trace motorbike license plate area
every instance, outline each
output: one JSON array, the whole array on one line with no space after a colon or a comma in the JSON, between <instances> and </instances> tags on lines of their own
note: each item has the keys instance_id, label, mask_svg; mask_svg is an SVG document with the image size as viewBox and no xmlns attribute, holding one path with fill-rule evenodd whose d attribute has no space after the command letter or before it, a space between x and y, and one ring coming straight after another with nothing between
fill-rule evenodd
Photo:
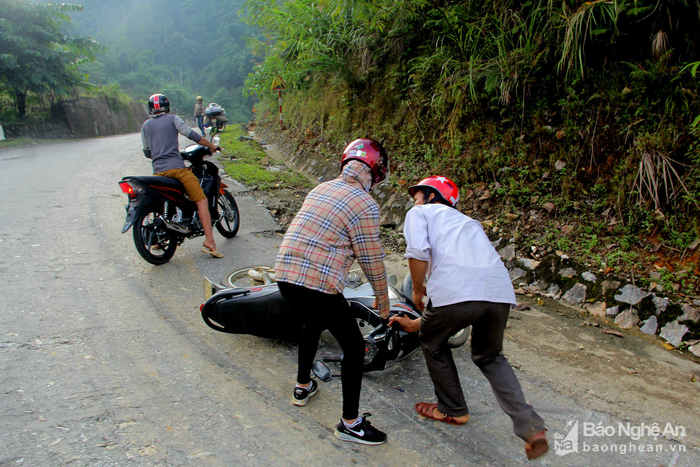
<instances>
[{"instance_id":1,"label":"motorbike license plate area","mask_svg":"<svg viewBox=\"0 0 700 467\"><path fill-rule=\"evenodd\" d=\"M126 216L125 222L122 228L121 232L124 233L132 226L136 216L136 209L133 201L131 201L125 206Z\"/></svg>"}]
</instances>

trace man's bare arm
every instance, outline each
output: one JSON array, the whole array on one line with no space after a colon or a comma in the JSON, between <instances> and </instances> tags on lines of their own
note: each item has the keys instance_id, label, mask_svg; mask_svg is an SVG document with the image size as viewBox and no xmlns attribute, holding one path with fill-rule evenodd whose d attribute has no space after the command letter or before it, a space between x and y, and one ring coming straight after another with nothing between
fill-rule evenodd
<instances>
[{"instance_id":1,"label":"man's bare arm","mask_svg":"<svg viewBox=\"0 0 700 467\"><path fill-rule=\"evenodd\" d=\"M416 307L421 311L424 309L423 298L426 294L426 290L424 285L429 263L425 261L409 258L408 260L410 273L413 286L413 300Z\"/></svg>"}]
</instances>

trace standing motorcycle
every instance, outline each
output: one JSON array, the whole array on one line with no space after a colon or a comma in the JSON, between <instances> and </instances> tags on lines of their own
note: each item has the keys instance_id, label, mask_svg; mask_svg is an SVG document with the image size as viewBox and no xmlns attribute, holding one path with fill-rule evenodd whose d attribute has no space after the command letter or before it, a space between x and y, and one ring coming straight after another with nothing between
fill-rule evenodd
<instances>
[{"instance_id":1,"label":"standing motorcycle","mask_svg":"<svg viewBox=\"0 0 700 467\"><path fill-rule=\"evenodd\" d=\"M209 103L205 109L205 126L210 126L210 137L213 138L218 133L223 131L228 120L223 107L216 103Z\"/></svg>"},{"instance_id":2,"label":"standing motorcycle","mask_svg":"<svg viewBox=\"0 0 700 467\"><path fill-rule=\"evenodd\" d=\"M123 234L133 226L133 240L138 253L148 262L155 265L165 264L171 259L177 248L185 239L204 235L203 228L198 216L196 204L186 196L184 186L176 179L160 176L128 176L119 181L120 188L128 197L125 223L122 229ZM238 206L234 198L220 178L218 166L208 161L204 161L204 157L212 153L207 147L195 144L189 146L180 153L184 160L188 161L193 172L198 179L207 198L212 223L224 238L233 238L237 234L240 222Z\"/></svg>"},{"instance_id":3,"label":"standing motorcycle","mask_svg":"<svg viewBox=\"0 0 700 467\"><path fill-rule=\"evenodd\" d=\"M295 341L300 332L300 319L280 294L278 287L265 268L258 268L262 273L254 269L250 271L252 276L261 277L262 284L258 286L225 288L211 283L209 292L214 293L200 308L203 321L211 328L221 332L244 334ZM396 326L391 328L374 307L375 297L371 284L358 278L359 273L351 273L349 283L345 288L343 294L347 301L352 315L357 321L365 342L365 352L363 364L363 372L384 370L390 362L400 361L413 353L419 346L418 333L407 333ZM411 276L407 274L400 289L390 285L388 289L390 302L390 315L397 314L415 319L422 315L409 298L412 294ZM342 355L324 357L314 363L312 370L320 380L328 381L333 375L326 362L341 362ZM465 344L469 331L463 328L449 339L448 344L454 348Z\"/></svg>"}]
</instances>

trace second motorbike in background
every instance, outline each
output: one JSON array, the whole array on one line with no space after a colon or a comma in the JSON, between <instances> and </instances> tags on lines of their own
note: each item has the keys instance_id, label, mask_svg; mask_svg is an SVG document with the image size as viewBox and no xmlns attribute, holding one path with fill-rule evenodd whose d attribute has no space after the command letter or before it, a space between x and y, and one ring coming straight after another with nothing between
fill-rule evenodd
<instances>
[{"instance_id":1,"label":"second motorbike in background","mask_svg":"<svg viewBox=\"0 0 700 467\"><path fill-rule=\"evenodd\" d=\"M198 216L196 204L186 196L184 186L176 179L160 176L128 176L121 179L119 184L123 192L128 195L128 201L126 219L121 233L126 233L133 225L133 240L138 253L151 264L160 265L168 262L174 254L178 245L186 239L204 235L203 228ZM187 147L180 153L184 160L189 162L193 173L200 181L201 186L207 198L213 224L222 236L229 238L235 237L238 231L240 222L238 206L233 196L220 178L218 166L208 161L204 161L204 157L212 153L207 147L195 144Z\"/></svg>"},{"instance_id":2,"label":"second motorbike in background","mask_svg":"<svg viewBox=\"0 0 700 467\"><path fill-rule=\"evenodd\" d=\"M205 127L210 127L210 132L209 136L212 138L218 133L223 131L228 120L223 107L216 103L209 103L205 109Z\"/></svg>"}]
</instances>

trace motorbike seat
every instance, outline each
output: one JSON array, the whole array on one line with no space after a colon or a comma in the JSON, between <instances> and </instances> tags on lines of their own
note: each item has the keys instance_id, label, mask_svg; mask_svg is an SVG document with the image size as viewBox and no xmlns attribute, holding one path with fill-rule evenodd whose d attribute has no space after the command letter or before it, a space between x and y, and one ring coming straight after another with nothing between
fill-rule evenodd
<instances>
[{"instance_id":1,"label":"motorbike seat","mask_svg":"<svg viewBox=\"0 0 700 467\"><path fill-rule=\"evenodd\" d=\"M178 180L173 178L162 176L134 176L132 177L125 177L126 180L130 179L141 183L148 186L163 186L176 189L184 192L184 187L182 183Z\"/></svg>"},{"instance_id":2,"label":"motorbike seat","mask_svg":"<svg viewBox=\"0 0 700 467\"><path fill-rule=\"evenodd\" d=\"M225 289L212 296L205 304L202 309L202 317L206 324L218 331L239 334L251 334L261 337L297 339L300 331L300 322L298 317L290 308L288 303L281 295L276 284L263 287Z\"/></svg>"}]
</instances>

